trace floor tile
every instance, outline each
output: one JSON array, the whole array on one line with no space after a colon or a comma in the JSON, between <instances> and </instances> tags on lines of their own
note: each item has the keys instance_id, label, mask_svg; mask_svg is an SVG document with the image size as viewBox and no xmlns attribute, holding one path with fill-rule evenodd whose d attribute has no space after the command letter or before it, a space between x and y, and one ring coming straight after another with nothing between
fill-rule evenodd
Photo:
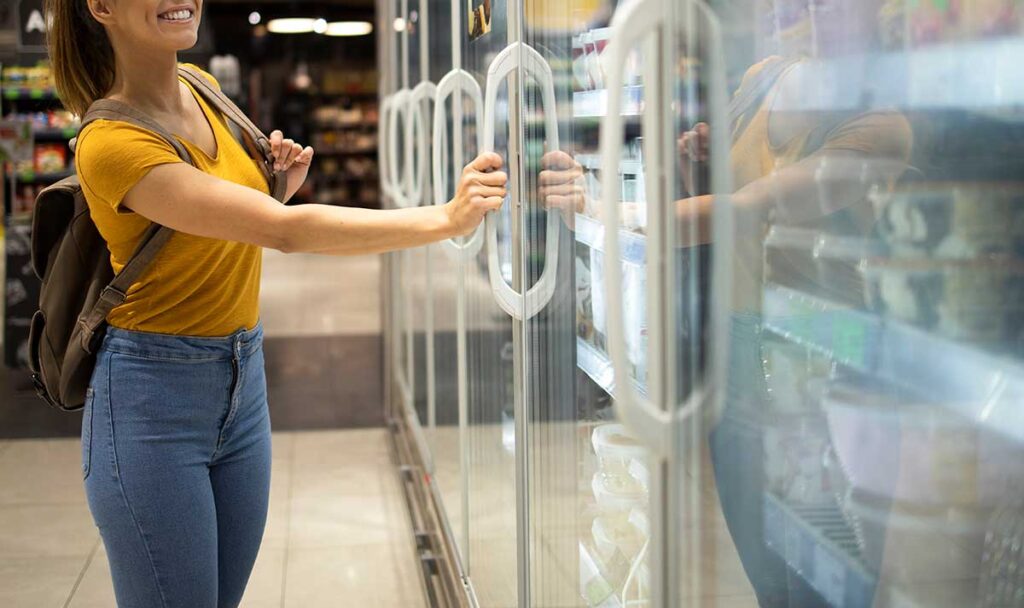
<instances>
[{"instance_id":1,"label":"floor tile","mask_svg":"<svg viewBox=\"0 0 1024 608\"><path fill-rule=\"evenodd\" d=\"M87 559L83 557L35 557L13 558L0 557L0 606L7 608L62 608L67 601ZM105 608L110 608L111 604L107 604Z\"/></svg>"},{"instance_id":2,"label":"floor tile","mask_svg":"<svg viewBox=\"0 0 1024 608\"><path fill-rule=\"evenodd\" d=\"M0 559L28 557L78 557L83 560L90 554L99 534L87 506L83 503L79 505L32 505L0 506Z\"/></svg>"},{"instance_id":3,"label":"floor tile","mask_svg":"<svg viewBox=\"0 0 1024 608\"><path fill-rule=\"evenodd\" d=\"M240 608L262 608L266 606L281 606L285 571L286 555L285 549L270 549L262 548L255 564L244 596L241 603Z\"/></svg>"},{"instance_id":4,"label":"floor tile","mask_svg":"<svg viewBox=\"0 0 1024 608\"><path fill-rule=\"evenodd\" d=\"M311 608L345 606L373 606L377 608L418 608L426 605L421 588L420 575L412 558L412 546L371 544L326 549L294 550L289 552L285 584L285 608Z\"/></svg>"},{"instance_id":5,"label":"floor tile","mask_svg":"<svg viewBox=\"0 0 1024 608\"><path fill-rule=\"evenodd\" d=\"M81 442L77 437L66 439L24 440L12 440L5 449L0 448L0 487L4 488L0 495L0 505L37 504L43 503L56 504L85 504L85 497L81 465Z\"/></svg>"},{"instance_id":6,"label":"floor tile","mask_svg":"<svg viewBox=\"0 0 1024 608\"><path fill-rule=\"evenodd\" d=\"M298 431L295 435L294 457L296 470L300 471L324 467L378 465L391 465L388 431L382 428L367 429L316 431Z\"/></svg>"},{"instance_id":7,"label":"floor tile","mask_svg":"<svg viewBox=\"0 0 1024 608\"><path fill-rule=\"evenodd\" d=\"M116 605L115 597L107 555L101 542L89 560L84 574L75 591L68 608L110 608Z\"/></svg>"},{"instance_id":8,"label":"floor tile","mask_svg":"<svg viewBox=\"0 0 1024 608\"><path fill-rule=\"evenodd\" d=\"M293 496L291 506L291 522L289 530L289 549L333 547L349 545L396 542L411 538L412 534L405 506L397 500L376 496L341 496L333 495L319 495Z\"/></svg>"}]
</instances>

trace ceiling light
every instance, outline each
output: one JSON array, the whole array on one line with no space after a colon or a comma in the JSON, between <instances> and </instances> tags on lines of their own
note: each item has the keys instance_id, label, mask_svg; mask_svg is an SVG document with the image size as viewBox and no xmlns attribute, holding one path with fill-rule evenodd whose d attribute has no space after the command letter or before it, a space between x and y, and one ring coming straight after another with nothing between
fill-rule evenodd
<instances>
[{"instance_id":1,"label":"ceiling light","mask_svg":"<svg viewBox=\"0 0 1024 608\"><path fill-rule=\"evenodd\" d=\"M251 25L258 25L261 21L262 18L260 12L254 11L249 14L248 21Z\"/></svg>"},{"instance_id":2,"label":"ceiling light","mask_svg":"<svg viewBox=\"0 0 1024 608\"><path fill-rule=\"evenodd\" d=\"M328 24L326 20L322 18L315 20L313 28L314 32L318 34L324 34L328 28Z\"/></svg>"},{"instance_id":3,"label":"ceiling light","mask_svg":"<svg viewBox=\"0 0 1024 608\"><path fill-rule=\"evenodd\" d=\"M339 22L333 22L329 24L325 33L329 36L360 36L369 34L373 31L373 27L370 22L362 21L341 21Z\"/></svg>"},{"instance_id":4,"label":"ceiling light","mask_svg":"<svg viewBox=\"0 0 1024 608\"><path fill-rule=\"evenodd\" d=\"M314 31L316 20L311 18L285 18L270 20L267 25L268 29L271 33L282 34L290 34L309 33Z\"/></svg>"},{"instance_id":5,"label":"ceiling light","mask_svg":"<svg viewBox=\"0 0 1024 608\"><path fill-rule=\"evenodd\" d=\"M404 18L398 17L393 21L393 27L396 32L403 32L406 28L406 22Z\"/></svg>"}]
</instances>

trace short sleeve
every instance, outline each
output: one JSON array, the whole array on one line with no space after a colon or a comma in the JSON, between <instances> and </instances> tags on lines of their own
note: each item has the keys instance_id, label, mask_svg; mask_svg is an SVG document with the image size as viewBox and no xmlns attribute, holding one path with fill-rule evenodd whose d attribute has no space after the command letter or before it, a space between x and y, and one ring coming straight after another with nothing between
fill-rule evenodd
<instances>
[{"instance_id":1,"label":"short sleeve","mask_svg":"<svg viewBox=\"0 0 1024 608\"><path fill-rule=\"evenodd\" d=\"M90 124L80 136L76 148L75 164L78 176L88 199L95 203L102 204L120 213L132 212L121 207L125 195L156 166L183 162L169 142L142 128L123 122L101 120Z\"/></svg>"}]
</instances>

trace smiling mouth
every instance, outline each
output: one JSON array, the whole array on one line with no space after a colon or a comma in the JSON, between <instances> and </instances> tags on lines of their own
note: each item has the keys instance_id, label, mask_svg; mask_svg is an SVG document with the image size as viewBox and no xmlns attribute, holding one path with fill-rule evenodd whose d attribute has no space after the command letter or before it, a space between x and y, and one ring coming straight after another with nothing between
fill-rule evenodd
<instances>
[{"instance_id":1,"label":"smiling mouth","mask_svg":"<svg viewBox=\"0 0 1024 608\"><path fill-rule=\"evenodd\" d=\"M162 21L176 23L186 22L191 21L194 16L194 13L192 9L177 9L179 10L168 11L157 16Z\"/></svg>"}]
</instances>

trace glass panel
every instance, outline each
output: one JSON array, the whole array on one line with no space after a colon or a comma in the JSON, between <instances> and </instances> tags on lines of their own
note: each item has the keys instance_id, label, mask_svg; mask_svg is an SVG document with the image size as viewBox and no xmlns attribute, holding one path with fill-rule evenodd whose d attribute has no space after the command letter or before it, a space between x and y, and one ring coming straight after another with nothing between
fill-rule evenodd
<instances>
[{"instance_id":1,"label":"glass panel","mask_svg":"<svg viewBox=\"0 0 1024 608\"><path fill-rule=\"evenodd\" d=\"M647 396L647 288L645 164L640 145L645 135L639 116L647 97L638 54L630 58L623 90L608 91L602 58L610 41L608 25L616 3L605 0L529 0L525 5L521 77L524 83L524 230L525 310L540 311L525 321L526 397L529 482L530 606L649 606L651 462L647 451L618 419L611 397L615 381L630 382L642 396ZM599 185L602 176L598 132L610 95L622 95L626 127L618 136L623 143L616 165L620 179L616 199L615 235L622 247L617 263L626 294L623 320L609 319L605 286L609 264ZM609 324L621 322L630 366L624 377L613 374L608 337ZM550 82L542 76L545 66L554 75ZM553 281L553 290L545 290L546 281Z\"/></svg>"},{"instance_id":2,"label":"glass panel","mask_svg":"<svg viewBox=\"0 0 1024 608\"><path fill-rule=\"evenodd\" d=\"M480 605L503 607L517 606L518 596L515 471L514 352L511 318L497 306L489 284L486 246L465 268L468 370L468 505L469 529L468 568L471 581ZM472 0L472 9L461 27L463 67L485 88L488 67L494 58L510 41L507 10L514 10L505 4ZM495 151L509 160L509 117L508 86L501 86L492 118L495 126ZM465 111L460 118L463 125L462 143L468 160L476 153L476 115ZM499 241L503 250L500 257L510 272L508 206L503 207Z\"/></svg>"},{"instance_id":3,"label":"glass panel","mask_svg":"<svg viewBox=\"0 0 1024 608\"><path fill-rule=\"evenodd\" d=\"M678 188L679 235L701 233L703 203L723 203L731 212L731 225L716 211L715 251L730 274L729 320L711 343L729 346L717 403L679 439L685 455L709 455L683 474L681 553L701 560L679 560L683 595L703 595L702 605L735 605L738 597L767 606L1010 606L1024 600L1021 553L1024 435L1017 398L1024 379L1021 303L1024 201L1022 86L1012 66L1024 61L1024 13L1014 1L779 0L711 0L709 14L690 1L675 19L697 44L677 50L673 63L679 81L696 66L701 104L676 116L680 167L704 172L701 131L729 133L719 164L712 146L711 180L725 173L733 185L700 200L701 191ZM729 98L716 102L709 93L716 76L725 80Z\"/></svg>"},{"instance_id":4,"label":"glass panel","mask_svg":"<svg viewBox=\"0 0 1024 608\"><path fill-rule=\"evenodd\" d=\"M435 414L426 436L434 464L433 479L440 493L449 527L460 550L466 541L463 535L461 440L459 432L458 307L466 305L459 301L459 284L463 275L458 259L445 250L444 245L432 245L428 250L432 290L432 307L434 336ZM436 84L452 69L453 53L451 31L452 24L451 3L445 0L424 0L427 6L425 35L429 36L429 80ZM449 135L442 141L446 144L443 158L448 160L441 168L446 172L443 200L449 200L454 194L453 168L461 163L454 160L452 145L455 140L450 119L443 124ZM426 190L428 197L424 204L434 204L433 171ZM449 102L444 115L449 118L454 115ZM429 112L433 117L433 104L429 104ZM428 159L432 149L428 147Z\"/></svg>"}]
</instances>

